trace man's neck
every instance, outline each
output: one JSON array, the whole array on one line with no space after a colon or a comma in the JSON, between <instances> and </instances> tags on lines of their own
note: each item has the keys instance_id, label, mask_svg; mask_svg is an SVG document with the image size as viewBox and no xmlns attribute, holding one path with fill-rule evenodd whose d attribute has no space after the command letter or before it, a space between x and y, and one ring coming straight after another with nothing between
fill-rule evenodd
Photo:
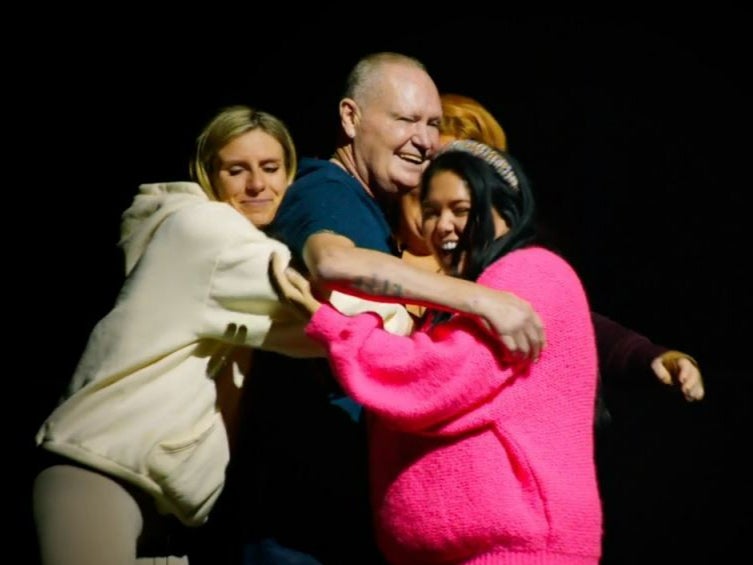
<instances>
[{"instance_id":1,"label":"man's neck","mask_svg":"<svg viewBox=\"0 0 753 565\"><path fill-rule=\"evenodd\" d=\"M399 199L394 198L382 191L375 193L360 176L357 171L350 146L345 146L337 147L330 161L344 170L360 183L368 195L374 199L382 210L391 228L392 233L396 233L396 229L398 224L399 210Z\"/></svg>"},{"instance_id":2,"label":"man's neck","mask_svg":"<svg viewBox=\"0 0 753 565\"><path fill-rule=\"evenodd\" d=\"M375 197L374 193L365 181L358 173L355 164L355 160L353 159L352 152L348 150L348 147L338 147L330 159L330 161L344 170L360 183L366 192L373 198Z\"/></svg>"}]
</instances>

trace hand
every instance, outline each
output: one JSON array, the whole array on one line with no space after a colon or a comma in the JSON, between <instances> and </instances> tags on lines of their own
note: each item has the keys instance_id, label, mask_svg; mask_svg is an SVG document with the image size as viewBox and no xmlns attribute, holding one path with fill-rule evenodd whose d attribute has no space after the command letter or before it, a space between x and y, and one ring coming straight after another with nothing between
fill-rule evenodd
<instances>
[{"instance_id":1,"label":"hand","mask_svg":"<svg viewBox=\"0 0 753 565\"><path fill-rule=\"evenodd\" d=\"M317 311L321 304L312 294L309 281L297 271L288 265L287 261L281 256L274 252L271 258L272 280L281 296L281 298L289 302L309 317Z\"/></svg>"},{"instance_id":2,"label":"hand","mask_svg":"<svg viewBox=\"0 0 753 565\"><path fill-rule=\"evenodd\" d=\"M667 385L679 384L685 399L690 402L701 400L704 396L704 388L701 373L695 360L685 353L678 351L668 351L653 360L651 364L652 369L659 380Z\"/></svg>"},{"instance_id":3,"label":"hand","mask_svg":"<svg viewBox=\"0 0 753 565\"><path fill-rule=\"evenodd\" d=\"M541 351L545 346L545 338L543 324L540 318L529 303L508 292L497 291L492 289L484 289L486 293L483 311L483 321L487 323L487 328L500 338L505 347L511 352L534 361L538 360Z\"/></svg>"}]
</instances>

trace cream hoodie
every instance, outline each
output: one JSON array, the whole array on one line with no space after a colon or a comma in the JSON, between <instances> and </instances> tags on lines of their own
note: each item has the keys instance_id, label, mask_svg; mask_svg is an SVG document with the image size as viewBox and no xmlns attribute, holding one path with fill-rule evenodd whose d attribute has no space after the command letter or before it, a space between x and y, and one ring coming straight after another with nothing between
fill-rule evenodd
<instances>
[{"instance_id":1,"label":"cream hoodie","mask_svg":"<svg viewBox=\"0 0 753 565\"><path fill-rule=\"evenodd\" d=\"M95 326L64 399L43 424L35 439L41 447L137 485L154 496L160 511L173 513L187 526L204 523L224 484L229 448L225 425L217 404L215 376L233 362L231 353L239 346L250 346L298 357L323 356L323 350L303 335L305 320L291 307L280 303L268 277L268 265L273 250L289 258L287 247L265 235L227 204L209 201L197 184L182 182L142 185L131 207L123 215L121 244L125 252L127 277L113 309ZM363 308L353 308L353 300L348 297L349 311L377 308L395 333L406 333L410 329L404 309L364 302ZM237 366L232 366L235 386L242 386L243 375Z\"/></svg>"}]
</instances>

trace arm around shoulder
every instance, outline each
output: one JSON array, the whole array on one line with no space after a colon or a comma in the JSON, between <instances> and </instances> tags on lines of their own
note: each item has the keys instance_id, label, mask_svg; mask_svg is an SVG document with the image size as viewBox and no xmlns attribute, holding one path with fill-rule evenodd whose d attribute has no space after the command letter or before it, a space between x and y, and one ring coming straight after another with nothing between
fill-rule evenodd
<instances>
[{"instance_id":1,"label":"arm around shoulder","mask_svg":"<svg viewBox=\"0 0 753 565\"><path fill-rule=\"evenodd\" d=\"M366 298L377 297L384 301L425 306L472 315L485 321L508 350L522 352L537 357L544 340L543 331L540 319L527 302L503 290L490 289L462 279L428 272L408 264L395 257L373 250L357 248L349 238L327 232L310 235L304 247L304 261L315 279L331 288Z\"/></svg>"}]
</instances>

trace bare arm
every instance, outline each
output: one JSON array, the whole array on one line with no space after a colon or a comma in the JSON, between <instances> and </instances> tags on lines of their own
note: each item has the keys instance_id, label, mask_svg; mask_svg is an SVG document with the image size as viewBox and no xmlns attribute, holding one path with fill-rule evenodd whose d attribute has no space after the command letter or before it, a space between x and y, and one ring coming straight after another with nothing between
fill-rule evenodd
<instances>
[{"instance_id":1,"label":"bare arm","mask_svg":"<svg viewBox=\"0 0 753 565\"><path fill-rule=\"evenodd\" d=\"M486 322L500 339L507 349L537 358L544 343L543 327L540 319L528 303L509 293L499 291L464 280L428 272L409 265L397 258L380 252L356 247L350 239L336 234L323 232L309 236L304 247L303 258L315 282L330 288L368 298L378 297L385 301L416 304L465 313L479 318Z\"/></svg>"}]
</instances>

